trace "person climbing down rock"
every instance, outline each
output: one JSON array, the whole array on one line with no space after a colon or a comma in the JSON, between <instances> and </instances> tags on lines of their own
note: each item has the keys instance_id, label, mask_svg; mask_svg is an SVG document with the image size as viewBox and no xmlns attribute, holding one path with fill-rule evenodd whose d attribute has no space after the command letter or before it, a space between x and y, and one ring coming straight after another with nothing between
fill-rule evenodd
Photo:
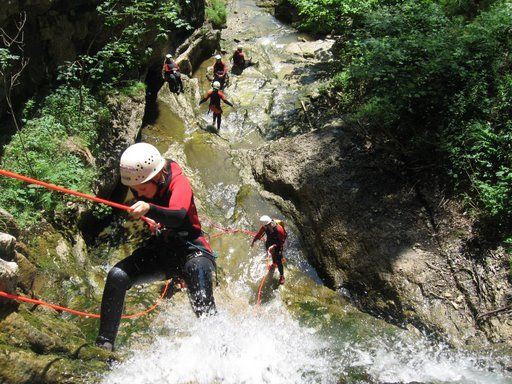
<instances>
[{"instance_id":1,"label":"person climbing down rock","mask_svg":"<svg viewBox=\"0 0 512 384\"><path fill-rule=\"evenodd\" d=\"M238 46L234 53L233 52L232 61L233 61L232 72L236 74L241 74L246 67L258 64L252 62L252 59L246 59L245 57L245 53L243 52L243 48L240 44Z\"/></svg>"},{"instance_id":2,"label":"person climbing down rock","mask_svg":"<svg viewBox=\"0 0 512 384\"><path fill-rule=\"evenodd\" d=\"M155 147L146 143L137 143L127 148L122 155L120 161L121 183L129 187L137 201L131 207L130 216L135 219L144 216L160 224L159 230L129 256L112 267L108 274L102 300L100 325L96 345L107 350L113 350L121 319L126 291L136 284L168 279L172 277L182 278L186 283L192 308L197 317L215 314L216 308L213 293L212 275L215 270L215 257L210 245L203 235L191 187L189 181L178 164L171 160L164 159Z\"/></svg>"},{"instance_id":3,"label":"person climbing down rock","mask_svg":"<svg viewBox=\"0 0 512 384\"><path fill-rule=\"evenodd\" d=\"M265 246L270 255L271 253L273 265L277 267L280 274L279 284L284 284L285 280L283 262L283 249L285 241L287 237L287 233L282 222L280 220L272 219L270 216L264 215L259 218L262 225L257 233L252 240L251 247L253 247L254 243L265 235L266 235Z\"/></svg>"},{"instance_id":4,"label":"person climbing down rock","mask_svg":"<svg viewBox=\"0 0 512 384\"><path fill-rule=\"evenodd\" d=\"M162 77L164 81L168 82L170 91L177 94L184 91L181 75L178 64L174 62L173 58L171 54L167 54L163 64L162 71Z\"/></svg>"},{"instance_id":5,"label":"person climbing down rock","mask_svg":"<svg viewBox=\"0 0 512 384\"><path fill-rule=\"evenodd\" d=\"M222 61L222 57L219 53L215 57L215 63L213 67L214 82L217 81L220 83L220 89L223 90L226 85L228 73L228 69L226 64Z\"/></svg>"},{"instance_id":6,"label":"person climbing down rock","mask_svg":"<svg viewBox=\"0 0 512 384\"><path fill-rule=\"evenodd\" d=\"M221 121L223 111L221 107L221 100L225 103L234 108L234 105L228 100L227 100L223 92L220 90L221 86L218 81L214 81L212 87L202 99L200 100L199 105L200 105L210 99L209 109L213 114L213 125L214 127L217 121L217 130L220 131Z\"/></svg>"}]
</instances>

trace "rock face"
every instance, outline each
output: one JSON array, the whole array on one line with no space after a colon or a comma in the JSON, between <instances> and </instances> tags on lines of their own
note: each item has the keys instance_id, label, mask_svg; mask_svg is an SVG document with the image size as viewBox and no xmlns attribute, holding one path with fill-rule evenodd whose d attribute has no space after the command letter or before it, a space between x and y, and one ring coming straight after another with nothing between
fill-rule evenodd
<instances>
[{"instance_id":1,"label":"rock face","mask_svg":"<svg viewBox=\"0 0 512 384\"><path fill-rule=\"evenodd\" d=\"M387 161L366 142L341 125L332 124L321 130L286 139L280 139L255 151L248 152L254 178L267 190L280 197L277 201L288 214L294 218L310 251L310 259L330 288L346 287L362 309L395 323L432 333L454 345L477 344L486 341L512 343L511 322L497 318L483 318L479 316L490 309L505 305L505 290L510 291L510 284L504 279L496 280L496 276L505 271L507 256L502 252L494 252L492 257L477 262L465 253L463 246L471 227L465 220L456 221L454 213L447 211L448 204L441 206L433 190L422 191L417 186L409 184L407 178L394 163Z\"/></svg>"}]
</instances>

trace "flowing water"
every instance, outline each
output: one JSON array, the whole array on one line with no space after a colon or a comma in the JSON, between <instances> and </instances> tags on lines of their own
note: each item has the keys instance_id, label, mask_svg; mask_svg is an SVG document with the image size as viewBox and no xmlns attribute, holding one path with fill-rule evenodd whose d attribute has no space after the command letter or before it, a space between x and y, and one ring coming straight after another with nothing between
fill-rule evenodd
<instances>
[{"instance_id":1,"label":"flowing water","mask_svg":"<svg viewBox=\"0 0 512 384\"><path fill-rule=\"evenodd\" d=\"M231 5L228 27L223 33L226 51L231 52L239 40L259 63L259 67L250 67L241 76L233 77L225 94L236 103L236 109L226 108L220 136L186 125L165 99L172 96L168 94L158 100L158 114L154 122L143 129L142 139L155 145L180 163L191 180L204 227L218 256L218 286L214 289L219 315L199 320L194 316L185 293L179 292L161 306L157 314L137 325L123 322L118 346L128 357L115 365L103 378L103 383L248 383L512 383L512 378L503 370L499 355L457 352L439 344L429 342L420 335L397 328L361 312L352 306L345 292L335 292L325 288L304 255L296 229L271 202L263 198L255 185L243 181L231 155L233 149L256 148L270 138L280 135L279 127L300 107L301 97L313 87L318 72L307 72L306 60L286 51L286 47L303 37L259 9L251 0L235 1ZM224 234L210 223L231 228L258 229L258 217L263 214L284 218L290 236L285 253L287 260L285 267L286 285L277 285L277 273L267 275L265 252L261 243L250 248L251 236L243 233ZM126 236L127 242L121 247L111 243L99 252L115 254L111 263L133 250L135 239ZM205 70L213 61L208 59L195 74L201 92L205 92L209 85L204 76ZM200 126L211 122L204 105L196 111ZM137 302L137 290L129 292L127 307ZM266 280L258 301L258 288L265 275Z\"/></svg>"}]
</instances>

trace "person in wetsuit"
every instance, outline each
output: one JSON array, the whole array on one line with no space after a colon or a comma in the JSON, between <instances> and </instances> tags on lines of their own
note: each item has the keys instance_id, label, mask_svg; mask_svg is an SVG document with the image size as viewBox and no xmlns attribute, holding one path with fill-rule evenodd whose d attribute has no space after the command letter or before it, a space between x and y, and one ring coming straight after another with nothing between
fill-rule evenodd
<instances>
[{"instance_id":1,"label":"person in wetsuit","mask_svg":"<svg viewBox=\"0 0 512 384\"><path fill-rule=\"evenodd\" d=\"M212 87L202 99L200 100L199 105L200 105L210 99L209 109L213 114L213 127L217 121L217 129L219 132L221 123L221 118L223 111L221 107L221 100L225 103L233 107L233 104L228 100L226 98L224 94L220 89L220 84L218 81L214 81Z\"/></svg>"},{"instance_id":2,"label":"person in wetsuit","mask_svg":"<svg viewBox=\"0 0 512 384\"><path fill-rule=\"evenodd\" d=\"M182 278L186 283L192 308L197 316L210 315L216 313L213 291L212 276L215 269L214 253L203 235L194 200L194 196L188 179L175 161L164 159L155 147L146 143L137 143L127 148L121 156L120 164L121 182L129 187L138 201L131 206L130 216L135 219L144 216L160 224L159 230L140 247L129 256L112 267L108 274L102 300L100 325L96 345L107 350L113 350L121 319L126 291L134 285L175 277Z\"/></svg>"},{"instance_id":3,"label":"person in wetsuit","mask_svg":"<svg viewBox=\"0 0 512 384\"><path fill-rule=\"evenodd\" d=\"M220 84L220 89L224 89L226 82L228 74L228 70L227 66L222 60L221 54L217 54L215 57L215 62L213 66L213 69L214 81L218 81Z\"/></svg>"},{"instance_id":4,"label":"person in wetsuit","mask_svg":"<svg viewBox=\"0 0 512 384\"><path fill-rule=\"evenodd\" d=\"M180 92L184 93L183 83L181 77L180 69L178 64L173 60L172 54L167 54L163 64L162 71L162 76L164 80L168 82L170 91L179 94Z\"/></svg>"},{"instance_id":5,"label":"person in wetsuit","mask_svg":"<svg viewBox=\"0 0 512 384\"><path fill-rule=\"evenodd\" d=\"M283 251L284 243L287 237L287 233L282 224L268 216L265 215L260 218L262 225L259 230L253 238L251 245L252 247L256 241L260 239L265 235L266 235L265 247L272 257L273 264L277 266L280 275L279 284L284 284L285 280L283 262Z\"/></svg>"},{"instance_id":6,"label":"person in wetsuit","mask_svg":"<svg viewBox=\"0 0 512 384\"><path fill-rule=\"evenodd\" d=\"M235 51L232 56L233 65L232 68L232 72L236 74L241 74L244 69L250 66L254 65L256 64L252 62L252 59L246 59L245 57L245 53L243 52L243 48L240 44Z\"/></svg>"}]
</instances>

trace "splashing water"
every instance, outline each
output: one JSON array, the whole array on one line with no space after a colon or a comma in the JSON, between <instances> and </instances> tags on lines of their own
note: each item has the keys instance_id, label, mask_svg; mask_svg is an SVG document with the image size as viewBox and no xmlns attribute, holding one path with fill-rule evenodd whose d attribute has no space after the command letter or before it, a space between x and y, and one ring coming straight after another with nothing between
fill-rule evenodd
<instances>
[{"instance_id":1,"label":"splashing water","mask_svg":"<svg viewBox=\"0 0 512 384\"><path fill-rule=\"evenodd\" d=\"M302 327L281 309L276 307L272 311L259 314L250 313L234 315L224 312L210 318L196 320L191 311L184 310L179 313L167 314L166 319L161 322L159 332L166 332L169 336L156 336L151 344L146 350L137 352L133 357L121 364L105 378L104 383L212 383L276 383L332 383L334 379L330 358L326 353L326 345L316 338L313 331Z\"/></svg>"}]
</instances>

